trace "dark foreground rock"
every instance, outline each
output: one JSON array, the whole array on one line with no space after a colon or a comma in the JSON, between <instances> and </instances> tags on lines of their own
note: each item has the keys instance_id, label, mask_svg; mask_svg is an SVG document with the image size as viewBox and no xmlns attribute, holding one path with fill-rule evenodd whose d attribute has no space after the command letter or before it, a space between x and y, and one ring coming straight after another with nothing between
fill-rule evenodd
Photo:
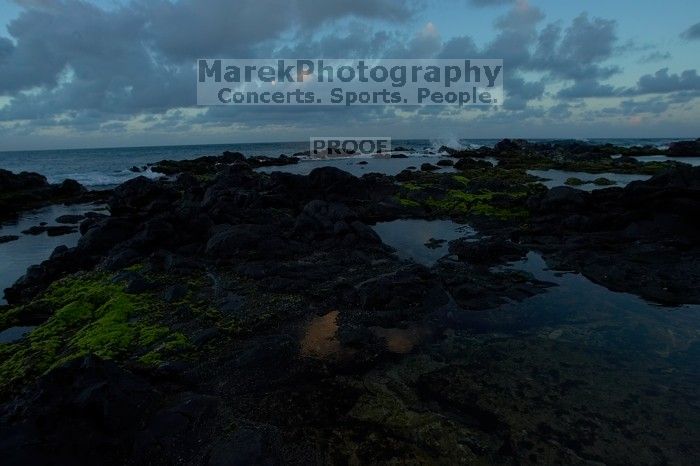
<instances>
[{"instance_id":1,"label":"dark foreground rock","mask_svg":"<svg viewBox=\"0 0 700 466\"><path fill-rule=\"evenodd\" d=\"M159 396L155 389L145 380L132 374L113 363L92 356L71 361L56 368L37 382L27 394L2 407L0 434L0 453L5 464L98 464L120 464L118 458L131 453L130 446L133 442L137 426L141 425L143 418L154 408ZM105 451L112 451L113 455L105 455Z\"/></svg>"},{"instance_id":2,"label":"dark foreground rock","mask_svg":"<svg viewBox=\"0 0 700 466\"><path fill-rule=\"evenodd\" d=\"M306 176L254 171L261 163L230 152L219 157L161 164L170 176L165 181L136 178L114 189L108 202L111 216L90 215L80 223L81 239L75 248L58 247L47 261L31 268L5 295L12 306L0 308L1 327L38 325L26 338L0 348L0 453L7 464L262 464L433 463L440 464L623 461L631 457L646 463L679 462L679 452L698 454L683 414L669 422L672 406L692 404L693 380L675 380L669 396L670 362L692 366L698 348L678 331L654 355L679 347L649 372L648 354L638 350L625 357L639 362L627 367L604 347L586 347L584 358L577 341L565 340L569 328L547 328L532 337L522 329L543 324L530 314L506 313L503 306L542 296L554 285L507 265L538 249L556 269L577 271L610 288L673 304L698 302L700 169L680 168L645 181L589 193L567 187L548 190L519 168L495 168L467 159L457 173L406 171L395 177L370 173L360 178L334 168L319 168ZM470 222L480 233L450 242L446 256L430 267L400 260L369 225L378 220L451 218ZM530 147L521 141L507 141L497 146L503 161ZM593 341L610 326L593 325L584 332ZM485 321L493 316L498 332L487 333ZM661 423L669 438L656 436ZM572 143L572 152L582 154L585 149ZM430 247L443 246L425 236Z\"/></svg>"}]
</instances>

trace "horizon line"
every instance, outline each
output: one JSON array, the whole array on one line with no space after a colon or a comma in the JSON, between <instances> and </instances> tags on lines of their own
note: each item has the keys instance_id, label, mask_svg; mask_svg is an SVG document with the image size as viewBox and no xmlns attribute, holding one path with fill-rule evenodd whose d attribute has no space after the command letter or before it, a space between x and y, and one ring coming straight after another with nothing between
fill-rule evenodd
<instances>
[{"instance_id":1,"label":"horizon line","mask_svg":"<svg viewBox=\"0 0 700 466\"><path fill-rule=\"evenodd\" d=\"M9 149L11 150L0 149L0 154L23 152L76 151L99 150L124 149L136 149L159 148L215 146L240 145L283 144L304 143L309 141L301 140L286 140L288 141L245 142L209 143L201 144L185 144L118 146L86 147L70 147L43 149ZM457 137L456 140L468 140L472 141L495 140L501 141L506 139L519 140L565 141L570 140L580 141L613 140L691 140L700 139L700 136L691 136L687 137L675 136L670 137L562 137L558 138L536 137L502 137L480 138ZM392 140L403 141L439 140L444 138L392 138Z\"/></svg>"}]
</instances>

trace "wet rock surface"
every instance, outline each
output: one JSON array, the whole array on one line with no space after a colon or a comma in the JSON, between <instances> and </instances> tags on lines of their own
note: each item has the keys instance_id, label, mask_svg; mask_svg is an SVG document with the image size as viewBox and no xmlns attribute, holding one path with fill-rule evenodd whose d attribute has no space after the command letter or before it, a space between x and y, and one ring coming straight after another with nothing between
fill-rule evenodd
<instances>
[{"instance_id":1,"label":"wet rock surface","mask_svg":"<svg viewBox=\"0 0 700 466\"><path fill-rule=\"evenodd\" d=\"M700 169L687 167L657 175L646 182L635 182L622 189L610 189L588 193L565 187L551 189L545 196L531 199L534 213L530 227L524 231L521 240L546 253L551 262L560 268L578 270L594 281L615 290L631 292L659 302L676 304L700 302L698 288L691 283L699 277L700 271L693 263L700 252L700 222L686 211L700 201Z\"/></svg>"},{"instance_id":2,"label":"wet rock surface","mask_svg":"<svg viewBox=\"0 0 700 466\"><path fill-rule=\"evenodd\" d=\"M42 175L30 172L13 173L6 170L0 169L0 221L15 218L20 212L56 203L87 203L103 200L109 192L89 191L75 180L66 180L59 184L49 184L46 178Z\"/></svg>"},{"instance_id":3,"label":"wet rock surface","mask_svg":"<svg viewBox=\"0 0 700 466\"><path fill-rule=\"evenodd\" d=\"M588 164L621 148L580 144L538 145L516 140L474 151L449 151L459 172L405 171L395 177L371 173L359 178L332 167L314 169L308 176L255 172L255 167L296 163L290 158L246 158L235 152L183 162L160 162L151 168L168 175L167 180L133 179L109 193L110 216L88 215L80 222L81 239L75 248L57 248L47 261L33 267L5 293L11 305L0 309L0 326L38 325L24 339L0 347L0 455L11 464L83 463L122 464L329 464L367 463L468 464L476 462L508 464L609 462L682 463L699 454L695 387L700 344L690 316L667 331L653 312L637 316L634 325L621 326L616 314L579 315L565 301L554 315L518 314L516 305L544 298L559 284L512 265L539 250L551 268L571 271L605 287L672 304L698 303L700 169L674 166L646 181L589 193L565 186L549 190L524 172L525 158L534 163ZM450 242L444 257L429 267L399 258L370 225L378 221L412 218L466 221L479 232ZM426 235L419 247L442 246L441 238ZM471 159L496 155L499 166ZM44 187L41 178L29 176L24 180Z\"/></svg>"}]
</instances>

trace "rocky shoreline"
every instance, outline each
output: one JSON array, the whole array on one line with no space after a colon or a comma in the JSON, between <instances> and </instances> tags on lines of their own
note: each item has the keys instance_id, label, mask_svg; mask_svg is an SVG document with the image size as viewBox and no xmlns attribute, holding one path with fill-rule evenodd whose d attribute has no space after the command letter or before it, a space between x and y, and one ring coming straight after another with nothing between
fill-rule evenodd
<instances>
[{"instance_id":1,"label":"rocky shoreline","mask_svg":"<svg viewBox=\"0 0 700 466\"><path fill-rule=\"evenodd\" d=\"M24 172L16 174L0 168L0 222L14 219L22 212L54 204L64 203L69 204L88 203L106 200L110 196L110 191L91 191L76 181L68 179L59 184L49 184L45 176L36 173Z\"/></svg>"},{"instance_id":2,"label":"rocky shoreline","mask_svg":"<svg viewBox=\"0 0 700 466\"><path fill-rule=\"evenodd\" d=\"M110 216L82 219L77 247L56 249L49 259L31 269L4 293L10 305L0 309L0 327L37 326L26 338L0 347L0 454L10 463L83 462L109 464L274 464L415 462L466 463L477 461L509 463L600 461L620 462L632 451L646 462L675 462L674 450L643 435L629 436L606 407L568 414L582 422L597 422L602 436L591 440L589 431L569 431L552 417L531 426L487 394L489 388L511 383L504 365L495 370L477 356L490 348L517 373L519 355L555 355L554 343L520 339L507 342L471 336L466 354L450 346L441 359L406 355L422 341L433 341L444 316L468 316L545 293L553 284L507 266L536 250L557 270L574 271L607 288L668 305L700 304L700 168L674 162L642 163L628 156L649 151L578 143L539 144L505 139L492 149L448 150L457 171L405 170L396 176L370 173L358 178L333 167L315 168L308 176L257 172L255 168L299 163L297 157L247 157L233 152L181 162L161 161L150 167L164 179L135 178L107 192L93 193L71 182L51 187L41 175L0 173L3 217L50 202L107 201ZM371 227L375 222L408 219L451 219L475 227L478 237L451 241L448 256L431 267L400 260ZM588 193L571 187L546 188L525 170L535 168L655 175L650 180ZM565 400L579 389L575 369L549 367L558 374L550 387ZM541 386L507 388L536 394L522 405L530 409L555 409ZM699 141L671 146L666 152L699 155ZM614 365L596 352L600 372L614 378ZM496 157L497 167L474 159Z\"/></svg>"}]
</instances>

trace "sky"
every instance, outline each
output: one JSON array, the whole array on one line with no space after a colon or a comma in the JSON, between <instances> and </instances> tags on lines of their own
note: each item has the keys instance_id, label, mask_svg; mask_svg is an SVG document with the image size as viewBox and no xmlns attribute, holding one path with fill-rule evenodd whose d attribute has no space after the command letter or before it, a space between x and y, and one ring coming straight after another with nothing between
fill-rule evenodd
<instances>
[{"instance_id":1,"label":"sky","mask_svg":"<svg viewBox=\"0 0 700 466\"><path fill-rule=\"evenodd\" d=\"M0 0L0 150L17 150L307 140L311 136L381 136L437 139L522 137L529 138L700 137L700 1L689 0L319 0ZM479 108L381 106L345 107L255 106L197 107L195 62L200 57L241 58L503 58L505 105Z\"/></svg>"}]
</instances>

